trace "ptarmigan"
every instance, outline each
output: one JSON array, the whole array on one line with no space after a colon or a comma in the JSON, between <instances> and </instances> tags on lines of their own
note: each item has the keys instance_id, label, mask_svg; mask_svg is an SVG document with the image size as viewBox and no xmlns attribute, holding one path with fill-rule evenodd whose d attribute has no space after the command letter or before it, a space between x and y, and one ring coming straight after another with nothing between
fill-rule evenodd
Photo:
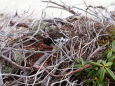
<instances>
[{"instance_id":1,"label":"ptarmigan","mask_svg":"<svg viewBox=\"0 0 115 86\"><path fill-rule=\"evenodd\" d=\"M43 40L45 44L49 45L56 44L62 44L66 43L69 39L68 38L64 33L59 31L60 30L55 30L51 32L50 32L44 36Z\"/></svg>"}]
</instances>

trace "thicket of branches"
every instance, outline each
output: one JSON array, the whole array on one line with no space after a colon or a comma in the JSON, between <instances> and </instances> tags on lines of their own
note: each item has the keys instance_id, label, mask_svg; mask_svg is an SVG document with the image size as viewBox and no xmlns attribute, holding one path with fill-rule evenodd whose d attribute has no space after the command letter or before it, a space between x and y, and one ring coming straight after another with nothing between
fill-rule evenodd
<instances>
[{"instance_id":1,"label":"thicket of branches","mask_svg":"<svg viewBox=\"0 0 115 86\"><path fill-rule=\"evenodd\" d=\"M60 9L65 10L73 14L74 15L64 19L58 18L48 19L44 19L44 16L41 17L41 19L37 20L29 18L31 16L19 15L12 16L1 14L0 17L0 84L4 86L83 86L83 82L86 80L79 80L79 78L74 76L74 74L90 67L91 65L89 64L82 67L78 69L73 67L77 58L82 58L86 60L96 60L101 58L103 53L106 48L107 47L98 41L103 37L108 35L107 31L109 26L114 26L115 24L115 11L113 11L109 12L105 7L101 6L94 7L92 6L87 6L85 11L82 9L74 6L72 7L68 6L63 3L62 4L62 5L52 1L42 1L53 4L52 6L47 6L50 7L56 8ZM84 11L84 15L81 14L73 10L75 9Z\"/></svg>"}]
</instances>

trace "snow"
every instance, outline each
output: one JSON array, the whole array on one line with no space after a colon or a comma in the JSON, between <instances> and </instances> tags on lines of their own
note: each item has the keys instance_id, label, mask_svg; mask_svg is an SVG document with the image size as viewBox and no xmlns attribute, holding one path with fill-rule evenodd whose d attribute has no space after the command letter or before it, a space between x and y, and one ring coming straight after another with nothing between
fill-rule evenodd
<instances>
[{"instance_id":1,"label":"snow","mask_svg":"<svg viewBox=\"0 0 115 86\"><path fill-rule=\"evenodd\" d=\"M21 14L21 13L26 12L33 13L34 16L40 17L42 13L42 9L43 10L45 11L47 16L45 17L65 17L69 15L70 15L70 13L57 9L56 11L54 8L50 9L52 8L48 9L45 9L48 4L42 2L42 0L0 0L0 4L1 8L0 9L0 13L3 12L8 13L15 14L16 11ZM86 5L91 5L95 6L100 5L107 7L112 10L115 9L115 8L111 6L114 5L115 7L115 0L53 0L51 1L55 1L61 3L61 1L62 1L66 4L72 6L76 6L80 8L84 8L85 4L84 3L88 4Z\"/></svg>"}]
</instances>

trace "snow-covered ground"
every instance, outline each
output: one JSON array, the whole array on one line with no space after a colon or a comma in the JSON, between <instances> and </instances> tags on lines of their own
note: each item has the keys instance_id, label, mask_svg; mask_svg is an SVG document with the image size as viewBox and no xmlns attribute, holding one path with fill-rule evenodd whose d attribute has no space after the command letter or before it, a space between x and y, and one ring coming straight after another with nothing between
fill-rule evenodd
<instances>
[{"instance_id":1,"label":"snow-covered ground","mask_svg":"<svg viewBox=\"0 0 115 86\"><path fill-rule=\"evenodd\" d=\"M44 9L45 13L46 11L47 17L53 17L51 16L56 17L62 17L70 15L69 13L58 9L59 10L51 9L46 9L44 8L48 5L47 4L42 2L42 0L0 0L0 7L1 5L0 9L0 13L3 12L10 13L14 14L17 10L18 13L23 13L25 11L26 13L29 9L29 13L32 13L36 16L40 17L41 14L43 9ZM62 2L60 1L63 1L65 4L73 6L73 5L77 7L82 8L85 6L84 1L87 5L91 5L95 6L100 5L107 7L112 10L115 9L115 8L111 6L114 5L115 7L115 0L52 0L52 1L56 1L60 3Z\"/></svg>"}]
</instances>

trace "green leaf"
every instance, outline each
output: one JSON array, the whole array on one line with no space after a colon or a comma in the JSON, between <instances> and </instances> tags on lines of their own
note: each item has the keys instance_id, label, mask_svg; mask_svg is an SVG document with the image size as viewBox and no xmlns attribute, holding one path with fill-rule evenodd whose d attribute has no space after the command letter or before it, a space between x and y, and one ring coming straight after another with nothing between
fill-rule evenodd
<instances>
[{"instance_id":1,"label":"green leaf","mask_svg":"<svg viewBox=\"0 0 115 86\"><path fill-rule=\"evenodd\" d=\"M88 79L90 80L87 80L82 84L86 85L91 84L89 83L93 82L93 79Z\"/></svg>"},{"instance_id":2,"label":"green leaf","mask_svg":"<svg viewBox=\"0 0 115 86\"><path fill-rule=\"evenodd\" d=\"M97 86L103 86L102 83L98 83Z\"/></svg>"},{"instance_id":3,"label":"green leaf","mask_svg":"<svg viewBox=\"0 0 115 86\"><path fill-rule=\"evenodd\" d=\"M108 68L106 68L106 70L110 77L114 80L115 80L115 74Z\"/></svg>"},{"instance_id":4,"label":"green leaf","mask_svg":"<svg viewBox=\"0 0 115 86\"><path fill-rule=\"evenodd\" d=\"M108 61L114 61L115 60L115 56L112 56L111 59L110 57Z\"/></svg>"},{"instance_id":5,"label":"green leaf","mask_svg":"<svg viewBox=\"0 0 115 86\"><path fill-rule=\"evenodd\" d=\"M80 58L82 65L85 65L85 63L83 59L84 58Z\"/></svg>"},{"instance_id":6,"label":"green leaf","mask_svg":"<svg viewBox=\"0 0 115 86\"><path fill-rule=\"evenodd\" d=\"M107 59L109 59L112 55L112 51L109 51L107 55Z\"/></svg>"},{"instance_id":7,"label":"green leaf","mask_svg":"<svg viewBox=\"0 0 115 86\"><path fill-rule=\"evenodd\" d=\"M99 82L102 83L104 79L106 71L104 67L102 67L99 72Z\"/></svg>"},{"instance_id":8,"label":"green leaf","mask_svg":"<svg viewBox=\"0 0 115 86\"><path fill-rule=\"evenodd\" d=\"M106 63L106 61L102 60L102 64L105 65Z\"/></svg>"},{"instance_id":9,"label":"green leaf","mask_svg":"<svg viewBox=\"0 0 115 86\"><path fill-rule=\"evenodd\" d=\"M85 71L87 72L87 77L91 78L96 76L95 75L96 70L90 69Z\"/></svg>"},{"instance_id":10,"label":"green leaf","mask_svg":"<svg viewBox=\"0 0 115 86\"><path fill-rule=\"evenodd\" d=\"M103 60L98 60L97 63L100 63L98 64L102 63Z\"/></svg>"},{"instance_id":11,"label":"green leaf","mask_svg":"<svg viewBox=\"0 0 115 86\"><path fill-rule=\"evenodd\" d=\"M89 62L89 64L90 64L101 67L102 65L96 62Z\"/></svg>"},{"instance_id":12,"label":"green leaf","mask_svg":"<svg viewBox=\"0 0 115 86\"><path fill-rule=\"evenodd\" d=\"M74 63L73 68L81 68L83 66L80 64L75 64Z\"/></svg>"},{"instance_id":13,"label":"green leaf","mask_svg":"<svg viewBox=\"0 0 115 86\"><path fill-rule=\"evenodd\" d=\"M105 64L109 67L111 67L113 64L113 62L108 62Z\"/></svg>"},{"instance_id":14,"label":"green leaf","mask_svg":"<svg viewBox=\"0 0 115 86\"><path fill-rule=\"evenodd\" d=\"M115 48L115 41L113 41L111 45L114 50Z\"/></svg>"}]
</instances>

